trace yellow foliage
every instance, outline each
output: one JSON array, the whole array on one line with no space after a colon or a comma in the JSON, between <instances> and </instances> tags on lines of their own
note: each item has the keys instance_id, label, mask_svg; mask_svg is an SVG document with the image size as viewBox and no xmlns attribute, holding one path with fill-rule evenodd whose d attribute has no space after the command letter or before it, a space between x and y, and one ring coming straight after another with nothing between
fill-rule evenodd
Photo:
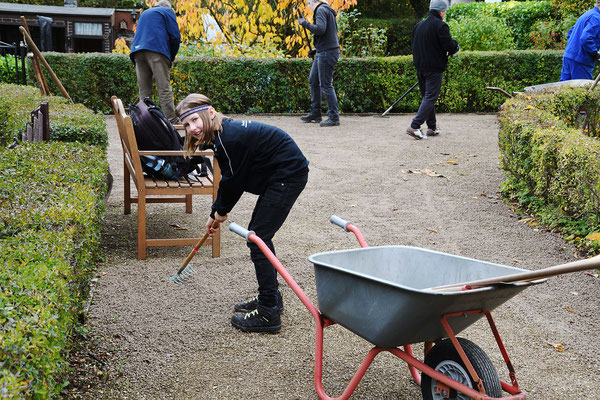
<instances>
[{"instance_id":1,"label":"yellow foliage","mask_svg":"<svg viewBox=\"0 0 600 400\"><path fill-rule=\"evenodd\" d=\"M115 45L113 50L112 51L113 53L126 54L130 54L130 50L126 43L125 39L123 38L119 38L115 40Z\"/></svg>"},{"instance_id":2,"label":"yellow foliage","mask_svg":"<svg viewBox=\"0 0 600 400\"><path fill-rule=\"evenodd\" d=\"M211 15L216 21L218 26L223 33L221 41L230 45L232 49L238 49L242 54L253 53L248 47L257 45L269 47L278 44L275 50L279 50L290 56L306 56L309 49L309 44L302 27L298 25L297 20L301 13L310 17L310 13L306 6L306 0L235 0L231 1L215 0L206 0L202 2L187 0L173 0L172 5L177 15L183 41L201 41L206 39L206 33L202 22L204 15ZM330 5L337 11L344 10L356 4L358 0L331 0ZM147 4L157 0L146 0Z\"/></svg>"}]
</instances>

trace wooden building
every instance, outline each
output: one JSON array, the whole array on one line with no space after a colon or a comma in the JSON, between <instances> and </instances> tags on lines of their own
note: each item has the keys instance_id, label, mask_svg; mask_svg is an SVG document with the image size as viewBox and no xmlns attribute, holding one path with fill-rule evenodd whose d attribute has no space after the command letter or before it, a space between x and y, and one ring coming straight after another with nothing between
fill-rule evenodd
<instances>
[{"instance_id":1,"label":"wooden building","mask_svg":"<svg viewBox=\"0 0 600 400\"><path fill-rule=\"evenodd\" d=\"M21 16L25 17L34 42L43 51L70 52L111 52L116 39L122 37L130 44L133 39L135 25L138 15L138 10L131 10L66 6L42 6L25 4L5 3L0 3L0 41L11 44L23 41L19 28L22 24ZM46 45L41 47L42 41Z\"/></svg>"}]
</instances>

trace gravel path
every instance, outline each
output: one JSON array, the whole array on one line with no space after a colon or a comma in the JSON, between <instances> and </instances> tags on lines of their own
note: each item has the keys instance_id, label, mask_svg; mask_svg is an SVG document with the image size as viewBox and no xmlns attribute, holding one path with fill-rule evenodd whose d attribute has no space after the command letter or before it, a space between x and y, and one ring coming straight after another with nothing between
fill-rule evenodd
<instances>
[{"instance_id":1,"label":"gravel path","mask_svg":"<svg viewBox=\"0 0 600 400\"><path fill-rule=\"evenodd\" d=\"M130 216L122 213L122 155L113 117L106 117L110 133L109 159L116 184L109 200L103 239L105 262L99 267L88 322L89 335L86 370L96 372L68 390L72 398L94 399L317 399L313 381L314 323L309 313L287 285L281 285L286 307L280 334L241 334L229 325L233 302L255 295L256 283L247 247L241 238L225 230L222 234L222 257L212 260L209 248L203 248L192 262L198 273L192 283L182 287L167 282L189 252L188 248L150 248L147 261L136 260L136 207ZM419 142L404 134L412 115L395 115L383 120L367 116L343 116L341 127L319 128L317 124L303 124L293 116L254 116L250 118L280 127L292 135L311 163L310 182L275 240L278 258L316 305L313 267L305 257L323 251L358 247L354 236L328 223L331 213L346 218L359 227L370 245L411 245L528 269L537 269L575 260L576 252L557 235L523 221L497 194L504 177L498 166L497 125L495 115L445 114L439 116L442 136ZM520 384L530 399L600 399L600 357L597 350L600 281L590 274L576 273L549 279L545 284L531 287L492 312L512 361ZM334 326L325 330L324 388L331 397L341 395L371 345L342 327ZM378 356L356 390L353 399L419 399L421 389L412 382L407 367L388 353ZM148 231L178 233L176 225L200 236L210 204L207 199L196 198L193 215L185 214L182 205L149 205ZM481 346L492 359L502 379L510 380L489 329L481 320L460 334ZM256 197L246 193L230 215L230 220L247 226ZM443 177L428 176L427 169Z\"/></svg>"}]
</instances>

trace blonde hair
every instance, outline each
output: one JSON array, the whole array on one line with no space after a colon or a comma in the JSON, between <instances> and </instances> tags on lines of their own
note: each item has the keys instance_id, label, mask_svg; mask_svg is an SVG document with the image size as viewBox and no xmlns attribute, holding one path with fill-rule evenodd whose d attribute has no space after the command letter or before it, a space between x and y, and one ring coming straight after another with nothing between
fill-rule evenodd
<instances>
[{"instance_id":1,"label":"blonde hair","mask_svg":"<svg viewBox=\"0 0 600 400\"><path fill-rule=\"evenodd\" d=\"M210 119L210 109L196 112L203 123L203 136L201 140L188 134L185 135L184 149L188 158L202 145L206 145L213 144L217 133L222 127L223 114L215 111L216 114L214 118ZM208 105L212 105L211 101L207 96L200 94L190 94L177 105L176 110L177 115L180 116L187 111L197 107Z\"/></svg>"}]
</instances>

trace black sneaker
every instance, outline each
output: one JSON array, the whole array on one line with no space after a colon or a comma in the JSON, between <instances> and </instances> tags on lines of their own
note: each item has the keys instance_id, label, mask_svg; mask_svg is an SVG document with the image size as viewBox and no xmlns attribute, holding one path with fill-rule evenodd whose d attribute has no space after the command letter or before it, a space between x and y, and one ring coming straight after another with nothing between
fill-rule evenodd
<instances>
[{"instance_id":1,"label":"black sneaker","mask_svg":"<svg viewBox=\"0 0 600 400\"><path fill-rule=\"evenodd\" d=\"M277 307L273 307L270 313L267 313L258 309L248 313L242 314L235 314L231 319L231 323L233 327L244 332L278 332L282 326L280 317L277 311Z\"/></svg>"},{"instance_id":2,"label":"black sneaker","mask_svg":"<svg viewBox=\"0 0 600 400\"><path fill-rule=\"evenodd\" d=\"M321 128L322 127L339 126L340 124L340 123L339 119L335 120L328 118L328 119L320 123Z\"/></svg>"},{"instance_id":3,"label":"black sneaker","mask_svg":"<svg viewBox=\"0 0 600 400\"><path fill-rule=\"evenodd\" d=\"M238 312L247 313L251 312L257 309L258 303L258 296L256 296L249 300L235 303L234 308L234 312ZM282 314L284 307L281 293L277 290L277 311Z\"/></svg>"},{"instance_id":4,"label":"black sneaker","mask_svg":"<svg viewBox=\"0 0 600 400\"><path fill-rule=\"evenodd\" d=\"M320 115L316 115L309 113L310 114L300 117L300 118L302 121L307 123L314 122L320 122L322 121L322 117Z\"/></svg>"}]
</instances>

